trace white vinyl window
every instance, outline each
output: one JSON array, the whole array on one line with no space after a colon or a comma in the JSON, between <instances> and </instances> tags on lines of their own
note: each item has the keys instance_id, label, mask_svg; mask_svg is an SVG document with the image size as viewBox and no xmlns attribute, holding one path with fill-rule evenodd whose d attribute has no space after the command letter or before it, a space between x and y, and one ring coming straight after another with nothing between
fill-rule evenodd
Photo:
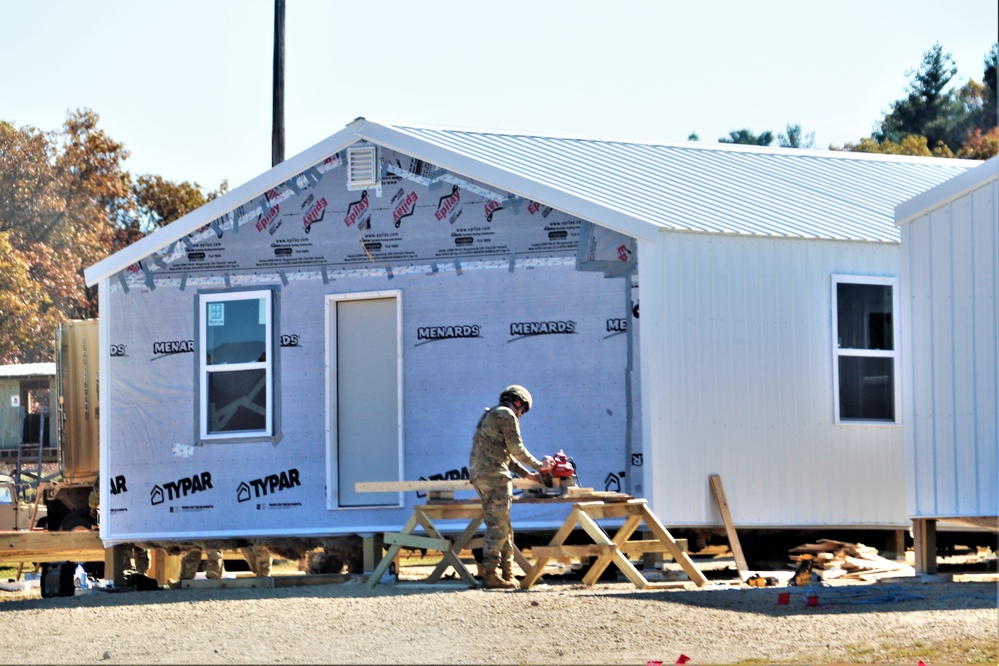
<instances>
[{"instance_id":1,"label":"white vinyl window","mask_svg":"<svg viewBox=\"0 0 999 666\"><path fill-rule=\"evenodd\" d=\"M891 424L900 422L898 407L900 403L899 364L896 323L898 310L898 282L897 278L834 275L832 282L834 361L833 367L836 423L845 424Z\"/></svg>"},{"instance_id":2,"label":"white vinyl window","mask_svg":"<svg viewBox=\"0 0 999 666\"><path fill-rule=\"evenodd\" d=\"M199 294L199 408L200 436L201 440L267 438L274 435L274 409L272 295L271 290L217 292Z\"/></svg>"}]
</instances>

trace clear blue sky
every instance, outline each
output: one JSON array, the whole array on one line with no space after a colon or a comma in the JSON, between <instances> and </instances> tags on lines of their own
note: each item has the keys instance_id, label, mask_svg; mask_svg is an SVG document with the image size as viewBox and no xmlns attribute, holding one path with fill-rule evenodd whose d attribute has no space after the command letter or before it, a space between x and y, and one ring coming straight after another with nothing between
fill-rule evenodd
<instances>
[{"instance_id":1,"label":"clear blue sky","mask_svg":"<svg viewBox=\"0 0 999 666\"><path fill-rule=\"evenodd\" d=\"M286 154L287 158L333 134L357 116L390 121L668 142L684 142L692 131L710 143L738 128L779 132L795 121L823 148L867 137L890 103L904 96L909 75L936 41L955 57L960 81L982 79L984 57L999 37L997 0L497 0L493 2L446 0L286 0ZM0 0L0 120L47 130L58 129L70 109L91 108L101 116L101 127L131 151L127 169L213 187L226 178L232 188L270 168L273 0Z\"/></svg>"}]
</instances>

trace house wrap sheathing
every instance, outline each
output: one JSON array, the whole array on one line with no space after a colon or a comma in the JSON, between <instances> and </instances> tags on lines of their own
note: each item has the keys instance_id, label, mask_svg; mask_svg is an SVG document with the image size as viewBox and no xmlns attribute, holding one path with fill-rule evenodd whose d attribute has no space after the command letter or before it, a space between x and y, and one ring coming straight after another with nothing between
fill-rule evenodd
<instances>
[{"instance_id":1,"label":"house wrap sheathing","mask_svg":"<svg viewBox=\"0 0 999 666\"><path fill-rule=\"evenodd\" d=\"M721 474L736 525L745 526L902 526L906 521L897 317L899 249L893 206L975 166L977 162L701 144L660 145L382 124L359 119L328 139L86 270L87 283L100 285L103 538L110 541L237 536L303 536L398 530L420 498L414 493L356 493L355 482L465 477L474 423L507 384L524 384L536 402L521 424L527 447L537 456L564 451L575 460L581 485L642 495L669 526L720 525L708 484L709 474ZM564 520L564 508L537 504L514 509L517 528L553 528Z\"/></svg>"}]
</instances>

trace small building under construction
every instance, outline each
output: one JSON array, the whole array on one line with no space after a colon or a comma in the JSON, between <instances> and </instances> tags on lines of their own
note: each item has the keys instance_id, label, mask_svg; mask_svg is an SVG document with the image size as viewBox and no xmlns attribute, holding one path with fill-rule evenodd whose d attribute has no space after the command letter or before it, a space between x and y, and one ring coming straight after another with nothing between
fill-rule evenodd
<instances>
[{"instance_id":1,"label":"small building under construction","mask_svg":"<svg viewBox=\"0 0 999 666\"><path fill-rule=\"evenodd\" d=\"M471 434L478 416L509 383L527 385L537 402L522 424L527 446L538 456L563 450L576 461L581 485L640 494L668 526L720 526L707 478L722 475L735 523L741 527L907 527L900 341L900 248L894 206L978 165L972 161L706 144L663 145L380 124L359 118L342 131L86 270L86 282L100 288L102 538L112 542L244 537L302 537L397 530L420 500L407 493L355 493L355 482L466 477ZM559 510L536 503L514 512L518 528L553 528L565 518Z\"/></svg>"}]
</instances>

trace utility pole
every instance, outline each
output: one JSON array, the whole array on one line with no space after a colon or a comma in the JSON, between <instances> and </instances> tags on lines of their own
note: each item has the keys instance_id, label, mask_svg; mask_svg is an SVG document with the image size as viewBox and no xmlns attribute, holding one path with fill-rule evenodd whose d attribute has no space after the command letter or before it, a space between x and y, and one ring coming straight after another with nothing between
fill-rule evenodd
<instances>
[{"instance_id":1,"label":"utility pole","mask_svg":"<svg viewBox=\"0 0 999 666\"><path fill-rule=\"evenodd\" d=\"M285 16L285 0L275 0L274 45L273 72L273 110L272 145L272 167L284 161L284 48Z\"/></svg>"}]
</instances>

